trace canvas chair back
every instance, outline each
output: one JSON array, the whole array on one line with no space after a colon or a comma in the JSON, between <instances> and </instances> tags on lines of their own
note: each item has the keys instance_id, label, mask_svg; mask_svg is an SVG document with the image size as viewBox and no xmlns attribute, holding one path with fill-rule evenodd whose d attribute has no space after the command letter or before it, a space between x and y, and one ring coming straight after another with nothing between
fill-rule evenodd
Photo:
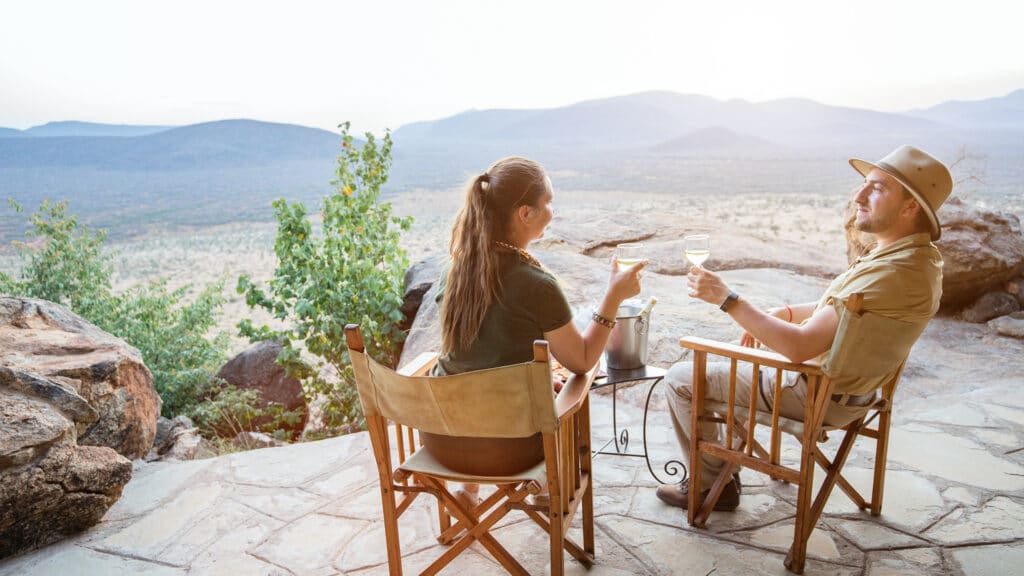
<instances>
[{"instance_id":1,"label":"canvas chair back","mask_svg":"<svg viewBox=\"0 0 1024 576\"><path fill-rule=\"evenodd\" d=\"M366 417L379 416L424 432L451 436L505 438L528 437L540 432L553 433L557 425L549 364L533 362L454 375L438 377L401 375L375 361L364 352L350 351L359 393Z\"/></svg>"},{"instance_id":2,"label":"canvas chair back","mask_svg":"<svg viewBox=\"0 0 1024 576\"><path fill-rule=\"evenodd\" d=\"M358 325L347 325L346 336L378 473L390 575L401 576L403 568L397 521L419 495L430 494L436 498L440 534L436 540L448 548L420 574L431 575L440 571L476 541L510 574L527 575L525 568L489 531L510 511L522 511L547 533L551 576L563 575L566 552L586 567L593 565L595 552L589 416L589 392L597 369L570 377L556 399L553 392L548 344L541 340L533 342L534 362L455 375L434 377L426 376L437 360L437 354L423 354L397 373L367 356ZM449 468L417 443L415 430L442 435L483 438L524 438L540 433L544 455L543 461L516 474L497 476L470 474ZM493 485L495 491L478 504L462 502L449 490L449 482ZM568 535L568 526L578 517L583 533L582 546ZM527 502L527 496L542 494L546 485L548 501Z\"/></svg>"}]
</instances>

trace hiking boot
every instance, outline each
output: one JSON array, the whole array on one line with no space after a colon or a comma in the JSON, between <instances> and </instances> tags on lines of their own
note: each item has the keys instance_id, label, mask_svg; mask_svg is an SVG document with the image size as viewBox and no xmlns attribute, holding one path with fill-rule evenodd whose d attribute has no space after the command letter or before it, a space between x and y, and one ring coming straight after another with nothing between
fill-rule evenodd
<instances>
[{"instance_id":1,"label":"hiking boot","mask_svg":"<svg viewBox=\"0 0 1024 576\"><path fill-rule=\"evenodd\" d=\"M684 509L688 509L688 492L689 482L679 484L664 484L658 487L656 493L659 499L670 505ZM738 474L734 474L732 480L724 488L714 507L714 511L734 511L739 505L742 488ZM707 496L710 490L704 490L699 496L702 502Z\"/></svg>"}]
</instances>

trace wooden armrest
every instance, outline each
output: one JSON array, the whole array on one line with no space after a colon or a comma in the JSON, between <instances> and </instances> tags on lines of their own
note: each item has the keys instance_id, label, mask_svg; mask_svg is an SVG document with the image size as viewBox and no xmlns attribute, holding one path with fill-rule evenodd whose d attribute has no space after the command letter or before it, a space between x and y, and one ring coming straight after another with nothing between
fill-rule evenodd
<instances>
[{"instance_id":1,"label":"wooden armrest","mask_svg":"<svg viewBox=\"0 0 1024 576\"><path fill-rule=\"evenodd\" d=\"M726 343L699 337L682 337L680 341L680 346L693 350L753 363L768 367L790 371L801 372L810 376L823 375L820 365L813 363L795 363L778 353Z\"/></svg>"},{"instance_id":2,"label":"wooden armrest","mask_svg":"<svg viewBox=\"0 0 1024 576\"><path fill-rule=\"evenodd\" d=\"M578 411L588 396L593 382L595 380L598 369L598 365L596 365L584 374L572 374L561 390L556 399L556 413L559 420Z\"/></svg>"},{"instance_id":3,"label":"wooden armrest","mask_svg":"<svg viewBox=\"0 0 1024 576\"><path fill-rule=\"evenodd\" d=\"M427 374L437 361L439 356L436 352L423 352L396 372L404 376L423 376Z\"/></svg>"}]
</instances>

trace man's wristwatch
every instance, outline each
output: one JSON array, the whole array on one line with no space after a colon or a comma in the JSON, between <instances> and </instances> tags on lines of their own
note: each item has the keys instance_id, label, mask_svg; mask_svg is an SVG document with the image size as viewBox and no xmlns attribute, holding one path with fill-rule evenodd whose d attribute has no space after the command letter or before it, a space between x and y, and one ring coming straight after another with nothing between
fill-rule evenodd
<instances>
[{"instance_id":1,"label":"man's wristwatch","mask_svg":"<svg viewBox=\"0 0 1024 576\"><path fill-rule=\"evenodd\" d=\"M729 310L739 298L739 295L735 291L731 291L724 302L720 305L720 309L724 312L728 312Z\"/></svg>"}]
</instances>

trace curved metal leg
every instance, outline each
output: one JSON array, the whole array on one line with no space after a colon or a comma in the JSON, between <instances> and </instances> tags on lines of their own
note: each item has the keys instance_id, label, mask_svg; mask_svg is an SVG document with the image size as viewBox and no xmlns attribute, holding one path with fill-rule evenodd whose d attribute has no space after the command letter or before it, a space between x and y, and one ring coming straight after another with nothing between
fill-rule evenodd
<instances>
[{"instance_id":1,"label":"curved metal leg","mask_svg":"<svg viewBox=\"0 0 1024 576\"><path fill-rule=\"evenodd\" d=\"M664 378L657 378L650 386L645 403L643 415L643 455L649 471L654 479L660 484L668 484L664 481L655 473L651 463L647 443L647 420L651 398L656 385L661 382ZM680 474L680 468L682 477L675 483L680 483L685 482L688 476L688 472L685 464L678 460L670 460L665 463L664 468L665 473L671 478Z\"/></svg>"}]
</instances>

